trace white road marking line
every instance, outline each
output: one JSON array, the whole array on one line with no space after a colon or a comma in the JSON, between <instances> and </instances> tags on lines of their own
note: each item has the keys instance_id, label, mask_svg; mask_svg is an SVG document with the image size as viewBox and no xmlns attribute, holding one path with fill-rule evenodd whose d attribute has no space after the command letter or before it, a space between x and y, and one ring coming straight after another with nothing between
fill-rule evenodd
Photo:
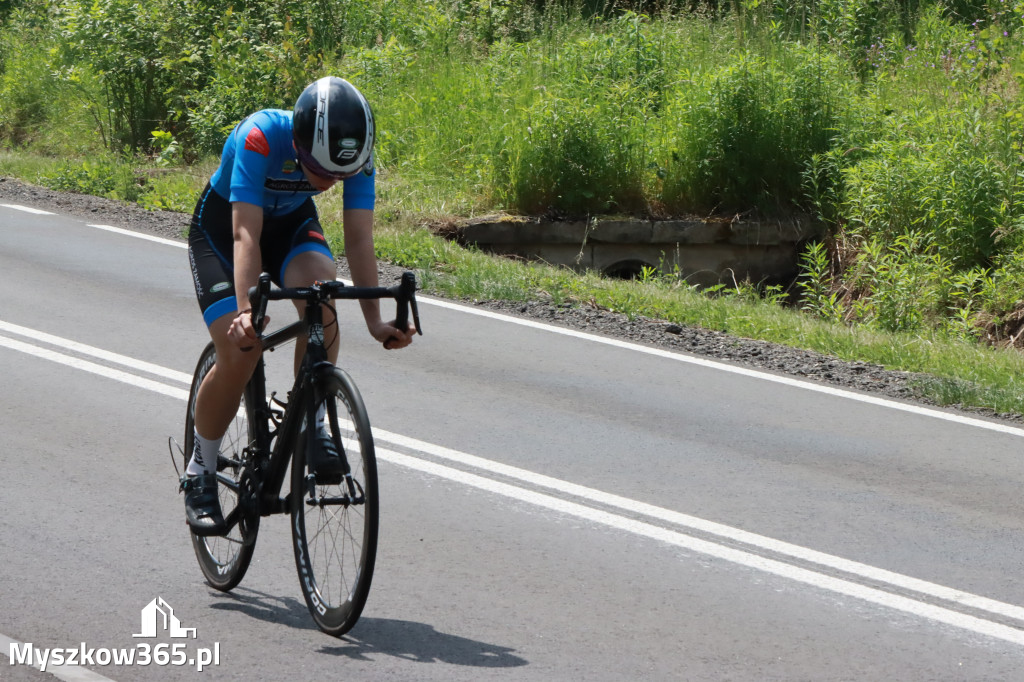
<instances>
[{"instance_id":1,"label":"white road marking line","mask_svg":"<svg viewBox=\"0 0 1024 682\"><path fill-rule=\"evenodd\" d=\"M834 592L994 638L1024 646L1024 630L1019 629L870 587L687 535L682 533L493 480L378 447L377 454L383 460L516 500L662 542L825 590Z\"/></svg>"},{"instance_id":2,"label":"white road marking line","mask_svg":"<svg viewBox=\"0 0 1024 682\"><path fill-rule=\"evenodd\" d=\"M171 246L188 249L187 243L154 236L148 234L124 229L112 226L96 224L88 224L87 226L123 235L130 236Z\"/></svg>"},{"instance_id":3,"label":"white road marking line","mask_svg":"<svg viewBox=\"0 0 1024 682\"><path fill-rule=\"evenodd\" d=\"M41 215L56 215L52 212L51 212L31 207L13 204L0 204L0 206L29 213Z\"/></svg>"},{"instance_id":4,"label":"white road marking line","mask_svg":"<svg viewBox=\"0 0 1024 682\"><path fill-rule=\"evenodd\" d=\"M1024 645L1024 631L946 608L859 584L847 579L828 575L654 525L505 483L380 447L377 452L384 460L480 489L574 516L810 585L853 597L977 633ZM570 494L597 504L606 504L800 560L806 561L966 607L1024 621L1024 611L1021 607L877 568L720 524L567 482L377 429L375 433L377 439L550 489ZM188 400L187 391L0 336L0 345L182 400ZM128 366L131 357L121 363Z\"/></svg>"},{"instance_id":5,"label":"white road marking line","mask_svg":"<svg viewBox=\"0 0 1024 682\"><path fill-rule=\"evenodd\" d=\"M600 336L589 333L481 309L427 296L418 296L416 300L426 304L557 334L716 370L812 391L905 412L1018 436L1024 436L1024 429L1000 423L965 416L934 409L841 389L826 385L741 367L686 354ZM97 225L89 225L131 236L146 239L182 248L188 248L186 243L153 237L137 232Z\"/></svg>"},{"instance_id":6,"label":"white road marking line","mask_svg":"<svg viewBox=\"0 0 1024 682\"><path fill-rule=\"evenodd\" d=\"M115 682L110 679L81 666L64 664L47 664L45 672L66 682ZM23 648L25 644L0 633L0 646L5 656L10 652L13 645ZM41 666L33 662L30 667L41 671Z\"/></svg>"},{"instance_id":7,"label":"white road marking line","mask_svg":"<svg viewBox=\"0 0 1024 682\"><path fill-rule=\"evenodd\" d=\"M373 427L374 439L505 477L523 481L537 487L545 488L668 523L825 567L870 580L886 583L899 588L958 604L962 606L1012 618L1024 622L1024 607L1009 604L832 555L671 510L483 458Z\"/></svg>"},{"instance_id":8,"label":"white road marking line","mask_svg":"<svg viewBox=\"0 0 1024 682\"><path fill-rule=\"evenodd\" d=\"M5 347L57 363L161 394L170 397L182 400L187 400L189 396L189 390L172 386L78 358L16 340L6 336L0 335L0 347Z\"/></svg>"},{"instance_id":9,"label":"white road marking line","mask_svg":"<svg viewBox=\"0 0 1024 682\"><path fill-rule=\"evenodd\" d=\"M67 350L97 358L113 364L119 365L176 381L187 385L191 385L192 375L140 360L121 355L98 348L0 320L0 331L40 341Z\"/></svg>"}]
</instances>

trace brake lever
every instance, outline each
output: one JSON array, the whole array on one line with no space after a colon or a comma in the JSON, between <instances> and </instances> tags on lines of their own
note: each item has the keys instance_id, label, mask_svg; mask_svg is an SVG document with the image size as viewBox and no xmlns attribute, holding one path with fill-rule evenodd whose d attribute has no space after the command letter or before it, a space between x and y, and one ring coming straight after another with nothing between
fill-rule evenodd
<instances>
[{"instance_id":1,"label":"brake lever","mask_svg":"<svg viewBox=\"0 0 1024 682\"><path fill-rule=\"evenodd\" d=\"M396 296L397 306L395 327L405 333L408 328L408 320L411 307L417 334L423 335L419 327L419 318L418 309L415 298L416 284L415 276L412 272L406 271L402 275ZM392 335L383 345L387 348L389 342L395 339Z\"/></svg>"},{"instance_id":2,"label":"brake lever","mask_svg":"<svg viewBox=\"0 0 1024 682\"><path fill-rule=\"evenodd\" d=\"M407 331L410 302L415 293L415 277L412 273L407 271L402 274L396 297L397 306L395 324L396 328L403 332Z\"/></svg>"},{"instance_id":3,"label":"brake lever","mask_svg":"<svg viewBox=\"0 0 1024 682\"><path fill-rule=\"evenodd\" d=\"M256 286L249 289L249 299L252 312L252 323L254 328L258 335L262 333L265 322L266 312L269 299L269 294L271 283L270 275L267 273L261 273Z\"/></svg>"},{"instance_id":4,"label":"brake lever","mask_svg":"<svg viewBox=\"0 0 1024 682\"><path fill-rule=\"evenodd\" d=\"M415 328L418 335L422 335L423 333L421 328L419 316L417 303L414 295L409 302L412 313Z\"/></svg>"}]
</instances>

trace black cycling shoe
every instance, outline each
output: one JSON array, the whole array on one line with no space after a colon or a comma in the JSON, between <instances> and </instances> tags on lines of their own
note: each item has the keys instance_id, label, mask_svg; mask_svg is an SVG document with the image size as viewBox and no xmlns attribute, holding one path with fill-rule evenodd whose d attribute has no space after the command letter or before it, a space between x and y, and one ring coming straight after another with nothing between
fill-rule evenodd
<instances>
[{"instance_id":1,"label":"black cycling shoe","mask_svg":"<svg viewBox=\"0 0 1024 682\"><path fill-rule=\"evenodd\" d=\"M342 482L344 475L344 468L342 460L335 447L333 440L325 426L321 425L317 432L317 444L313 447L309 469L315 475L315 480L318 485L338 485Z\"/></svg>"},{"instance_id":2,"label":"black cycling shoe","mask_svg":"<svg viewBox=\"0 0 1024 682\"><path fill-rule=\"evenodd\" d=\"M182 476L181 487L185 494L185 502L186 520L192 532L200 536L223 535L226 530L226 523L223 517L218 498L216 474L211 473L192 476Z\"/></svg>"}]
</instances>

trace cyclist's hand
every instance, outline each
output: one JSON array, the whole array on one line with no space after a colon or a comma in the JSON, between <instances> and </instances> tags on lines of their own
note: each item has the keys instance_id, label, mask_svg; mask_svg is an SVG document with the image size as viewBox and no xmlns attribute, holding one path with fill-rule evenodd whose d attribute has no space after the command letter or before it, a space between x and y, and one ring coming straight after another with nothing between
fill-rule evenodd
<instances>
[{"instance_id":1,"label":"cyclist's hand","mask_svg":"<svg viewBox=\"0 0 1024 682\"><path fill-rule=\"evenodd\" d=\"M416 330L412 324L409 324L407 330L403 331L397 328L394 321L389 322L381 322L373 326L370 330L371 335L377 340L383 344L384 348L391 350L403 348L409 345L412 341Z\"/></svg>"},{"instance_id":2,"label":"cyclist's hand","mask_svg":"<svg viewBox=\"0 0 1024 682\"><path fill-rule=\"evenodd\" d=\"M249 351L256 347L258 340L258 335L252 323L252 318L251 311L246 310L238 313L228 329L228 338L243 351ZM264 317L265 325L270 319L269 315Z\"/></svg>"}]
</instances>

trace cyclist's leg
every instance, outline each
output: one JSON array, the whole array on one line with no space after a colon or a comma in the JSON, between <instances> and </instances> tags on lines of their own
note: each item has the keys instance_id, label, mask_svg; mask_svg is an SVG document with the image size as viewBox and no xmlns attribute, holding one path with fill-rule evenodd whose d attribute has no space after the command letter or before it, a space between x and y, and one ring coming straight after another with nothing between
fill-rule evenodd
<instances>
[{"instance_id":1,"label":"cyclist's leg","mask_svg":"<svg viewBox=\"0 0 1024 682\"><path fill-rule=\"evenodd\" d=\"M326 405L322 403L316 406L315 427L313 431L318 446L310 464L310 471L314 471L324 481L339 482L344 469L325 419ZM285 286L294 287L307 285L318 280L330 280L336 278L336 268L334 260L317 251L306 251L294 257L285 272ZM339 344L339 332L335 311L324 306L323 315L324 338L328 359L333 364L337 363ZM300 336L296 342L295 371L297 372L305 353L307 340L304 336ZM298 302L299 315L303 312L304 302Z\"/></svg>"},{"instance_id":2,"label":"cyclist's leg","mask_svg":"<svg viewBox=\"0 0 1024 682\"><path fill-rule=\"evenodd\" d=\"M240 444L228 438L226 452L224 446L225 434L232 422L236 420L245 386L258 360L259 352L254 349L246 354L228 340L227 329L235 314L229 313L218 318L210 327L216 354L216 360L198 387L193 408L193 447L184 482L186 519L194 534L203 536L224 534L226 528L217 477L218 462L222 452L230 460Z\"/></svg>"},{"instance_id":3,"label":"cyclist's leg","mask_svg":"<svg viewBox=\"0 0 1024 682\"><path fill-rule=\"evenodd\" d=\"M227 331L238 311L232 311L215 319L208 329L216 348L217 358L214 366L207 375L200 387L196 400L196 431L203 439L216 440L222 436L237 412L245 386L252 374L259 359L259 350L242 351L228 339Z\"/></svg>"},{"instance_id":4,"label":"cyclist's leg","mask_svg":"<svg viewBox=\"0 0 1024 682\"><path fill-rule=\"evenodd\" d=\"M238 411L219 445L216 479L216 490L222 516L237 518L237 523L217 533L205 534L201 537L195 532L190 534L198 562L209 584L220 590L230 590L243 578L251 560L259 527L259 517L251 497L254 493L251 470L244 466L246 448L256 437L254 406L257 401L251 402L246 396L245 408ZM189 460L194 452L195 426L195 402L199 388L209 372L215 366L216 348L211 342L201 355L194 374L185 422L185 442Z\"/></svg>"},{"instance_id":5,"label":"cyclist's leg","mask_svg":"<svg viewBox=\"0 0 1024 682\"><path fill-rule=\"evenodd\" d=\"M278 273L281 283L287 287L307 286L318 280L334 280L337 276L337 267L318 220L313 202L309 201L292 214L281 220L289 220L287 225L273 233L277 248L264 248L264 253L283 254L280 260L267 263L269 271ZM311 470L315 469L318 476L331 481L338 479L343 471L343 465L338 456L338 451L331 433L324 420L326 408L324 403L316 406L316 415L313 432L319 446L315 450ZM323 311L324 338L328 359L333 365L337 362L339 343L339 333L335 311L325 305ZM306 350L306 337L299 336L296 344L294 366L297 374ZM305 302L295 302L300 317L304 312Z\"/></svg>"},{"instance_id":6,"label":"cyclist's leg","mask_svg":"<svg viewBox=\"0 0 1024 682\"><path fill-rule=\"evenodd\" d=\"M308 200L292 213L285 216L267 219L261 239L261 249L264 255L264 265L274 278L285 287L298 287L307 286L318 280L334 280L337 276L337 267L319 221L313 200ZM329 360L333 363L337 361L338 347L338 335L336 326L333 333L326 333L334 321L334 313L325 307L324 316L325 338ZM305 339L300 337L297 341L295 352L295 371L297 371L305 352ZM305 303L297 301L295 305L299 315L303 315Z\"/></svg>"},{"instance_id":7,"label":"cyclist's leg","mask_svg":"<svg viewBox=\"0 0 1024 682\"><path fill-rule=\"evenodd\" d=\"M216 350L216 361L197 390L194 408L194 446L183 483L187 519L194 532L201 534L213 534L222 530L224 524L217 496L216 472L222 436L237 413L244 387L259 358L258 351L245 353L228 341L227 330L237 312L236 308L232 266L225 254L230 254L232 246L230 204L208 186L198 203L192 219L189 236L189 255L197 298Z\"/></svg>"},{"instance_id":8,"label":"cyclist's leg","mask_svg":"<svg viewBox=\"0 0 1024 682\"><path fill-rule=\"evenodd\" d=\"M316 281L334 280L337 276L336 264L333 259L318 251L306 251L295 256L288 265L284 275L284 286L289 287L306 286ZM333 364L337 362L339 343L339 336L334 311L324 306L324 314L325 342L329 361ZM296 372L305 352L306 338L300 337L296 343L295 366ZM295 304L299 315L303 315L305 303L297 300Z\"/></svg>"},{"instance_id":9,"label":"cyclist's leg","mask_svg":"<svg viewBox=\"0 0 1024 682\"><path fill-rule=\"evenodd\" d=\"M203 317L216 348L216 363L204 379L197 396L196 413L196 433L208 443L214 443L221 438L237 411L244 388L259 359L259 352L243 352L228 340L227 331L237 312L233 270L230 258L233 247L231 204L207 185L192 217L189 235L189 256L197 298ZM216 468L216 454L205 463L206 472ZM192 473L198 472L191 462Z\"/></svg>"}]
</instances>

